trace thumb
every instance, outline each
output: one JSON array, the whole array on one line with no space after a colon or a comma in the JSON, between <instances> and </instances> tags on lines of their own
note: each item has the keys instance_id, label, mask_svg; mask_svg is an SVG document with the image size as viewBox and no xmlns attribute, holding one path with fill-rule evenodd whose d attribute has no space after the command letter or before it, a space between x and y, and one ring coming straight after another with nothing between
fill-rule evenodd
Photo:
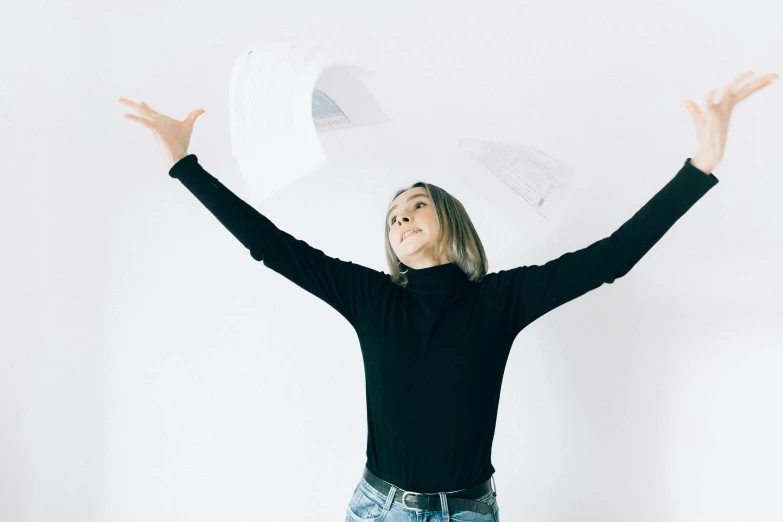
<instances>
[{"instance_id":1,"label":"thumb","mask_svg":"<svg viewBox=\"0 0 783 522\"><path fill-rule=\"evenodd\" d=\"M700 108L691 100L685 100L684 105L685 107L692 116L692 117L697 118L703 114Z\"/></svg>"},{"instance_id":2,"label":"thumb","mask_svg":"<svg viewBox=\"0 0 783 522\"><path fill-rule=\"evenodd\" d=\"M202 109L198 109L200 110L195 110L190 113L186 119L189 123L193 123L198 117L206 111Z\"/></svg>"}]
</instances>

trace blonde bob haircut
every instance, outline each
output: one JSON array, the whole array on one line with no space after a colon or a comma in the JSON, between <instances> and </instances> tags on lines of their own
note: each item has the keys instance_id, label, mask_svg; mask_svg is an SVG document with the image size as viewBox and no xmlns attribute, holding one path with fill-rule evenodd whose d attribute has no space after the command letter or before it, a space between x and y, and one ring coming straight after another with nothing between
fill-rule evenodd
<instances>
[{"instance_id":1,"label":"blonde bob haircut","mask_svg":"<svg viewBox=\"0 0 783 522\"><path fill-rule=\"evenodd\" d=\"M457 265L468 277L471 282L479 282L487 273L488 261L481 241L464 207L460 201L438 186L420 181L397 192L387 207L402 193L413 188L424 187L434 208L439 226L439 234L433 249L433 260L440 260L445 249L448 261ZM385 244L387 261L393 283L403 287L407 286L408 277L400 271L399 259L396 255L389 240L390 225L387 220L385 224Z\"/></svg>"}]
</instances>

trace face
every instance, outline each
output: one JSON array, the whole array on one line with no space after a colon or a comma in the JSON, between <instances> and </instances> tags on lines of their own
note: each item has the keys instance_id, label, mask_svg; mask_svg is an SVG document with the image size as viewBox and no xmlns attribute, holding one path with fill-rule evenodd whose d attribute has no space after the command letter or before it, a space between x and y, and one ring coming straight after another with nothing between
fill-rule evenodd
<instances>
[{"instance_id":1,"label":"face","mask_svg":"<svg viewBox=\"0 0 783 522\"><path fill-rule=\"evenodd\" d=\"M439 262L432 259L434 244L439 232L439 226L435 210L425 188L417 187L401 193L391 204L387 220L389 241L397 257L406 265L415 269L420 269L448 262L443 260ZM410 230L419 231L403 239L404 234Z\"/></svg>"}]
</instances>

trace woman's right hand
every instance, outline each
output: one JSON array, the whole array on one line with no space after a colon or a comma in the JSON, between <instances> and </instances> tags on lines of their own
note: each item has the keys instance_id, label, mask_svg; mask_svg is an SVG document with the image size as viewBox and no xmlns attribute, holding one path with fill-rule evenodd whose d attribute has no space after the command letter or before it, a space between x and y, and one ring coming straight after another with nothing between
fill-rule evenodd
<instances>
[{"instance_id":1,"label":"woman's right hand","mask_svg":"<svg viewBox=\"0 0 783 522\"><path fill-rule=\"evenodd\" d=\"M207 111L200 109L192 111L185 120L179 121L154 111L145 103L138 104L124 98L120 98L119 102L134 108L141 116L125 113L125 117L139 122L153 131L153 135L161 146L165 155L169 169L181 159L188 155L188 149L194 125L196 118Z\"/></svg>"}]
</instances>

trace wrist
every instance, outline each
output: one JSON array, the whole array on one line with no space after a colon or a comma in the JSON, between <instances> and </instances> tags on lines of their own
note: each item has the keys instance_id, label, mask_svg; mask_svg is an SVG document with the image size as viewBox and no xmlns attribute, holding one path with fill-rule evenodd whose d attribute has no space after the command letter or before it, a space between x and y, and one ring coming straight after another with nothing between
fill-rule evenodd
<instances>
[{"instance_id":1,"label":"wrist","mask_svg":"<svg viewBox=\"0 0 783 522\"><path fill-rule=\"evenodd\" d=\"M172 153L170 154L171 162L171 168L175 165L182 159L188 155L189 154L185 151L186 152L180 152Z\"/></svg>"},{"instance_id":2,"label":"wrist","mask_svg":"<svg viewBox=\"0 0 783 522\"><path fill-rule=\"evenodd\" d=\"M691 164L696 168L700 170L706 174L710 174L716 167L720 160L716 160L713 155L700 151L691 158Z\"/></svg>"}]
</instances>

